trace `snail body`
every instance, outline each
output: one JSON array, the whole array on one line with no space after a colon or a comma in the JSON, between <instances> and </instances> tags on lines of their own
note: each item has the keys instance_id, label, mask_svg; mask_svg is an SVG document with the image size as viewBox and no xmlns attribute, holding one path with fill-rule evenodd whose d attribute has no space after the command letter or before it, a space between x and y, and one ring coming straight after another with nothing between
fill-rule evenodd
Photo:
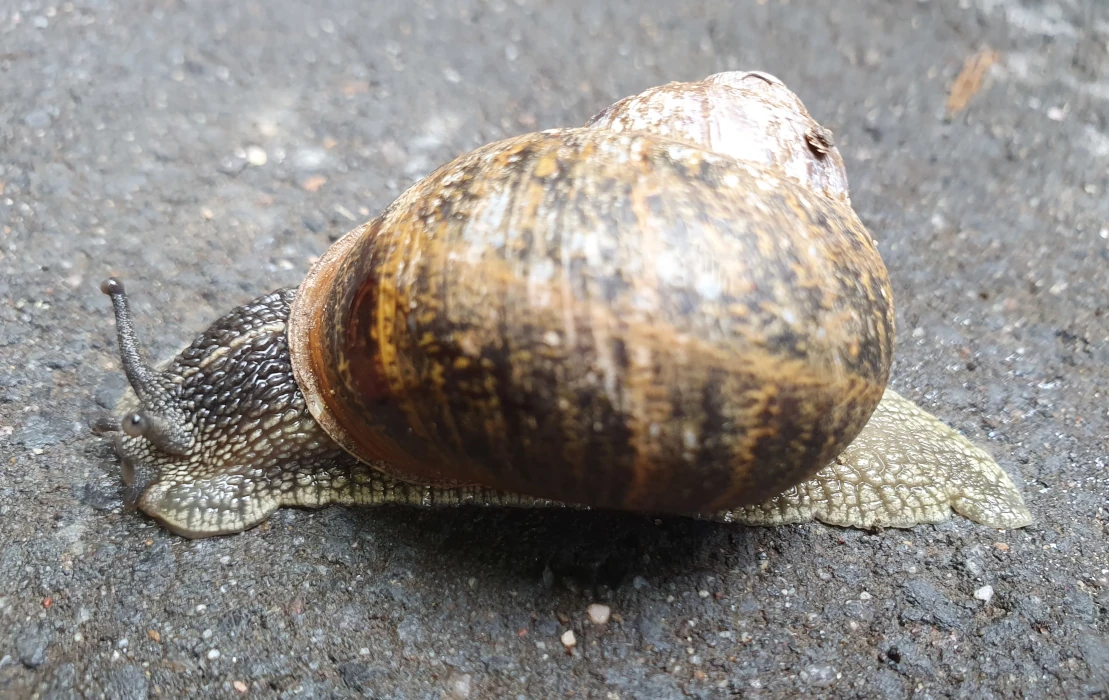
<instances>
[{"instance_id":1,"label":"snail body","mask_svg":"<svg viewBox=\"0 0 1109 700\"><path fill-rule=\"evenodd\" d=\"M1016 527L1030 520L1016 489L996 464L959 435L887 389L894 333L893 293L877 248L850 205L842 160L830 137L780 81L762 73L725 73L694 83L671 83L619 101L579 128L556 129L505 139L461 156L413 185L378 217L335 242L296 290L280 290L233 310L157 371L140 361L121 283L111 280L103 286L115 305L121 354L133 390L121 399L116 444L140 508L180 534L203 537L254 526L280 505L399 502L420 504L561 505L687 515L753 523L787 522L813 517L843 525L906 525L946 518L952 506L997 526Z\"/></svg>"}]
</instances>

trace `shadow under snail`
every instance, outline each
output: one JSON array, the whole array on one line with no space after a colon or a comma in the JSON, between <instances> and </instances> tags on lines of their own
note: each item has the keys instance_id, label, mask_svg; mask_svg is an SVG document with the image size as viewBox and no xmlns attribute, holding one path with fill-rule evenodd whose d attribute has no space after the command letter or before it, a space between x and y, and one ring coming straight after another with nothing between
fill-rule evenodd
<instances>
[{"instance_id":1,"label":"shadow under snail","mask_svg":"<svg viewBox=\"0 0 1109 700\"><path fill-rule=\"evenodd\" d=\"M831 138L780 80L764 73L730 71L695 82L666 84L614 103L580 128L553 129L498 141L461 156L416 183L374 219L335 242L298 288L275 291L233 309L173 358L153 368L141 360L122 282L109 278L101 288L113 301L122 363L131 387L100 430L113 430L123 478L137 507L180 535L198 537L243 531L281 507L384 503L617 509L765 525L816 519L843 527L902 527L945 520L952 509L988 526L1013 529L1032 522L1015 486L986 452L887 387L895 338L892 290L876 245L851 207L843 161Z\"/></svg>"}]
</instances>

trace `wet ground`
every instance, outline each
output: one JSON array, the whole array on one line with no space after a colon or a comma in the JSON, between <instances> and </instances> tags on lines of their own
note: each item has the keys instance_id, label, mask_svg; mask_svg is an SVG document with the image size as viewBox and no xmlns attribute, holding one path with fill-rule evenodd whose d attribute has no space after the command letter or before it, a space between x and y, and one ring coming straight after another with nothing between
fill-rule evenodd
<instances>
[{"instance_id":1,"label":"wet ground","mask_svg":"<svg viewBox=\"0 0 1109 700\"><path fill-rule=\"evenodd\" d=\"M789 0L610 3L512 1L419 3L90 0L61 4L0 2L0 694L6 697L340 697L415 698L928 697L1107 697L1109 674L1109 14L1104 2L992 0ZM613 514L334 509L279 512L267 525L239 536L187 542L122 508L118 461L87 425L123 390L107 300L96 287L110 273L127 279L145 351L165 357L226 309L273 288L295 284L332 239L377 212L418 176L465 150L504 136L582 121L617 98L656 84L735 68L768 70L785 80L835 135L848 163L855 207L880 244L898 297L900 330L893 385L991 451L1022 488L1037 523L1020 531L998 532L961 519L906 531L864 532L814 525L758 529ZM955 78L966 65L986 67L981 84ZM607 624L589 621L592 603L610 606ZM571 629L577 642L569 652L560 639Z\"/></svg>"}]
</instances>

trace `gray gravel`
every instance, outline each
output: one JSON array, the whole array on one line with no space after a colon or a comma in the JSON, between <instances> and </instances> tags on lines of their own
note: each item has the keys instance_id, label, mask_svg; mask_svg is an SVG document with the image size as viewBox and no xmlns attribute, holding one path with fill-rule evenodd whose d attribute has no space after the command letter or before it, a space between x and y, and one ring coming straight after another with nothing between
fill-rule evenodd
<instances>
[{"instance_id":1,"label":"gray gravel","mask_svg":"<svg viewBox=\"0 0 1109 700\"><path fill-rule=\"evenodd\" d=\"M825 0L544 2L501 0L428 3L83 0L61 3L0 1L0 693L5 697L339 697L416 698L927 697L1105 697L1109 692L1109 266L1109 7L1101 0ZM127 279L146 351L165 357L233 304L295 281L335 237L382 208L415 178L464 150L514 133L581 122L614 99L655 84L734 68L763 69L781 76L836 135L848 163L856 208L881 244L900 305L895 387L987 447L1022 487L1038 523L1024 530L1000 533L962 520L906 531L858 532L817 525L756 529L611 514L334 509L279 512L267 525L240 536L187 542L122 509L118 465L108 445L86 427L123 389L107 302L96 286L109 273ZM1002 55L965 111L945 120L947 92L964 59L987 46ZM594 625L585 613L592 602L611 607L609 622ZM570 653L559 639L568 629L578 641Z\"/></svg>"}]
</instances>

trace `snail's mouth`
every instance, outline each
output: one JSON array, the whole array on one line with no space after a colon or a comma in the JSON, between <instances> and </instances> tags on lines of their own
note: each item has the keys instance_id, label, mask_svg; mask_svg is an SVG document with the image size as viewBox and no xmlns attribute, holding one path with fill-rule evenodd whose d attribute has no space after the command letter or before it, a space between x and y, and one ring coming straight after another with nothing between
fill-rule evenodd
<instances>
[{"instance_id":1,"label":"snail's mouth","mask_svg":"<svg viewBox=\"0 0 1109 700\"><path fill-rule=\"evenodd\" d=\"M214 471L205 471L187 457L171 455L159 450L142 437L129 436L124 431L108 426L111 417L99 420L96 427L100 433L112 432L112 443L120 464L121 495L126 512L140 511L177 535L189 538L199 538L240 532L260 523L281 504L281 493L265 487L262 472L249 467L230 465Z\"/></svg>"},{"instance_id":2,"label":"snail's mouth","mask_svg":"<svg viewBox=\"0 0 1109 700\"><path fill-rule=\"evenodd\" d=\"M114 437L113 445L119 459L123 503L126 512L141 511L176 534L190 538L206 536L210 533L193 531L187 524L192 518L188 508L179 503L175 506L167 501L165 492L170 485L160 483L161 470L148 464L135 456L127 448L128 438L123 432L117 432Z\"/></svg>"}]
</instances>

